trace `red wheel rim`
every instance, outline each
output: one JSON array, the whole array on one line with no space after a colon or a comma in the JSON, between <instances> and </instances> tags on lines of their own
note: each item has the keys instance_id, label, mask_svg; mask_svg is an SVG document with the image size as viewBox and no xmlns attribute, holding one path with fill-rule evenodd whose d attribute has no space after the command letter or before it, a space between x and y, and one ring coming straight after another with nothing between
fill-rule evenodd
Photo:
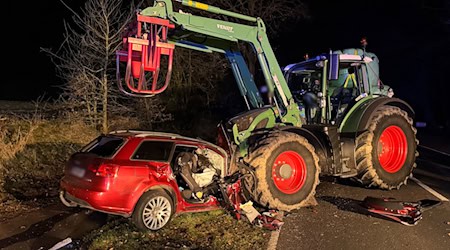
<instances>
[{"instance_id":1,"label":"red wheel rim","mask_svg":"<svg viewBox=\"0 0 450 250\"><path fill-rule=\"evenodd\" d=\"M406 136L400 127L396 126L389 126L382 132L378 142L378 159L381 166L384 170L390 173L394 173L400 170L404 164L406 160L408 149Z\"/></svg>"},{"instance_id":2,"label":"red wheel rim","mask_svg":"<svg viewBox=\"0 0 450 250\"><path fill-rule=\"evenodd\" d=\"M282 153L276 158L272 167L272 178L276 187L282 192L286 194L292 194L296 192L301 189L305 182L307 173L306 169L306 165L304 159L297 153L293 151L287 151Z\"/></svg>"}]
</instances>

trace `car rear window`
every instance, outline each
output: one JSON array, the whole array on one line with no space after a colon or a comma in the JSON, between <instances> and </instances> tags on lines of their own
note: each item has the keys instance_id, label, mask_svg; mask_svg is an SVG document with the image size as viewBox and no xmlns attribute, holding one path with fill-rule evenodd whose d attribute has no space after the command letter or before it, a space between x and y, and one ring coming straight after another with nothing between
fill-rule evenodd
<instances>
[{"instance_id":1,"label":"car rear window","mask_svg":"<svg viewBox=\"0 0 450 250\"><path fill-rule=\"evenodd\" d=\"M159 161L168 161L172 150L173 144L173 142L151 141L143 141L139 146L138 148L132 157L132 159L140 160Z\"/></svg>"},{"instance_id":2,"label":"car rear window","mask_svg":"<svg viewBox=\"0 0 450 250\"><path fill-rule=\"evenodd\" d=\"M90 143L84 151L101 157L111 157L114 155L124 142L124 138L119 137L105 136L101 136L97 138L97 139Z\"/></svg>"}]
</instances>

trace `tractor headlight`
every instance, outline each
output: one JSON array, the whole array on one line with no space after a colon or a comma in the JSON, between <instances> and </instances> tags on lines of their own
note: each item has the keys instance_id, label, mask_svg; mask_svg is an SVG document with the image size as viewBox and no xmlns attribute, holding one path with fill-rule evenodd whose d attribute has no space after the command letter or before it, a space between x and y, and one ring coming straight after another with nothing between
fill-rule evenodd
<instances>
[{"instance_id":1,"label":"tractor headlight","mask_svg":"<svg viewBox=\"0 0 450 250\"><path fill-rule=\"evenodd\" d=\"M392 88L389 88L387 94L388 97L393 97L394 96L394 92Z\"/></svg>"}]
</instances>

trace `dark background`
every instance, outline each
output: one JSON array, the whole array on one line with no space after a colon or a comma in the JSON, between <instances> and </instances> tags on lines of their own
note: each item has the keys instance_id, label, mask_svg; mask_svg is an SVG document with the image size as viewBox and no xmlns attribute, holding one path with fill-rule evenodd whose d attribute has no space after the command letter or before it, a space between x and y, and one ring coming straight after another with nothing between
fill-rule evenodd
<instances>
[{"instance_id":1,"label":"dark background","mask_svg":"<svg viewBox=\"0 0 450 250\"><path fill-rule=\"evenodd\" d=\"M417 113L416 120L427 122L429 127L450 128L450 89L449 85L450 27L450 1L441 0L379 1L365 1L305 0L309 7L310 18L296 23L286 23L284 30L279 32L277 37L271 39L281 66L302 60L305 53L313 55L333 50L359 46L359 41L362 36L367 36L369 44L367 50L378 55L380 62L380 75L383 82L393 88L396 96L405 100L413 106ZM56 49L63 39L63 19L70 19L71 13L57 0L39 1L39 6L31 7L21 3L17 6L7 3L7 7L14 15L3 20L6 34L2 37L9 45L5 47L6 53L3 57L7 64L0 93L0 100L35 100L40 96L57 97L59 92L57 85L62 83L55 75L54 67L48 56L39 52L39 47L50 47ZM77 10L82 4L83 0L67 0L68 4Z\"/></svg>"}]
</instances>

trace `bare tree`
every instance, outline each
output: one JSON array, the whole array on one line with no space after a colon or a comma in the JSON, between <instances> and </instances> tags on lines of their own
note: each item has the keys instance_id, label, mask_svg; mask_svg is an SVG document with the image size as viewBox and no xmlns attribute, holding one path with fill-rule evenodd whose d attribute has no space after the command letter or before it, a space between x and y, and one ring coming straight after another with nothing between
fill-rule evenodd
<instances>
[{"instance_id":1,"label":"bare tree","mask_svg":"<svg viewBox=\"0 0 450 250\"><path fill-rule=\"evenodd\" d=\"M223 56L219 54L213 54L189 50L181 48L177 48L174 60L174 69L170 87L168 91L174 92L170 96L177 105L178 106L188 108L188 104L192 102L195 98L199 98L204 107L208 107L217 100L222 93L220 93L218 84L224 77L228 68L228 64Z\"/></svg>"},{"instance_id":2,"label":"bare tree","mask_svg":"<svg viewBox=\"0 0 450 250\"><path fill-rule=\"evenodd\" d=\"M146 125L153 121L165 121L168 117L161 108L162 102L156 98L151 100L130 100L117 93L118 89L111 86L115 81L115 52L121 46L122 38L122 31L134 16L133 2L122 5L122 0L87 0L79 14L63 2L74 14L72 22L65 24L65 39L59 50L55 52L48 49L42 49L51 54L60 75L65 80L64 91L64 103L73 110L80 113L91 123L99 126L103 132L108 132L108 115L115 113L126 113L145 118ZM171 84L168 91L173 93L160 95L169 99L166 103L174 103L176 107L188 109L188 104L196 100L206 107L210 107L211 103L215 103L221 94L219 84L226 74L227 66L226 60L218 54L203 54L178 48L175 54L174 68ZM289 1L285 0L273 1L241 0L227 1L211 0L207 2L225 9L249 15L262 17L265 21L269 31L273 33L281 27L284 22L297 19L305 16L305 7L299 0ZM251 72L255 73L256 58L249 47L243 47L243 53L247 58Z\"/></svg>"},{"instance_id":3,"label":"bare tree","mask_svg":"<svg viewBox=\"0 0 450 250\"><path fill-rule=\"evenodd\" d=\"M125 27L134 16L133 3L123 7L122 0L88 0L79 13L73 10L65 3L61 1L73 14L73 26L65 21L65 39L59 50L54 52L49 49L42 49L51 55L59 74L66 82L63 88L65 101L72 109L85 114L88 120L94 124L101 126L102 133L108 132L108 115L111 111L115 112L126 111L126 106L120 104L116 88L111 87L114 81L114 71L115 53L121 45L122 39L122 32Z\"/></svg>"}]
</instances>

